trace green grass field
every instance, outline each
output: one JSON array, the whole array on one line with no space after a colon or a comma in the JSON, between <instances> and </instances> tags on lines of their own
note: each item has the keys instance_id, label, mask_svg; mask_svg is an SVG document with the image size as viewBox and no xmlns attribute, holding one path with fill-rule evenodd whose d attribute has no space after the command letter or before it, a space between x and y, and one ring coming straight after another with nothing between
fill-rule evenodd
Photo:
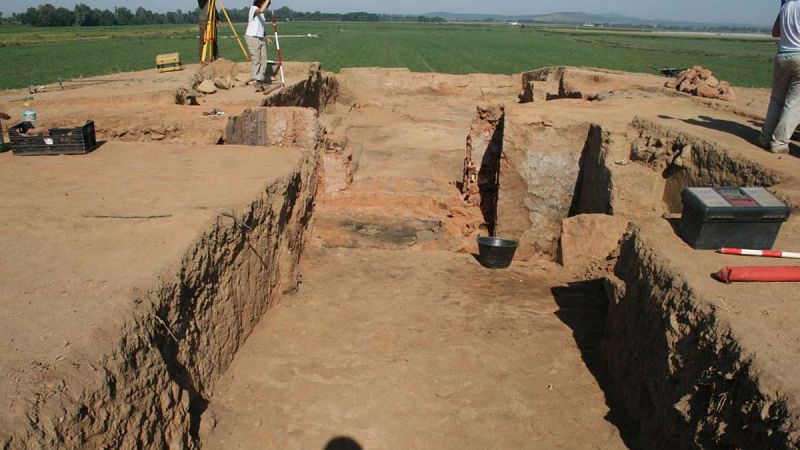
<instances>
[{"instance_id":1,"label":"green grass field","mask_svg":"<svg viewBox=\"0 0 800 450\"><path fill-rule=\"evenodd\" d=\"M281 42L285 60L293 61L320 61L325 69L335 71L345 67L407 67L414 71L453 73L513 73L544 66L559 65L592 66L629 71L654 73L657 67L685 67L699 64L710 68L720 78L741 86L769 87L771 78L771 60L777 46L767 39L676 36L532 27L521 28L497 25L358 23L282 23L280 32L285 35L318 34L318 38L284 38ZM153 68L155 55L179 51L185 63L197 62L197 30L195 25L163 25L98 28L36 28L21 26L0 26L0 89L16 88L77 77ZM244 60L234 39L224 38L219 41L223 56L235 60ZM228 26L220 24L220 36L231 36ZM237 31L242 33L245 25L237 23Z\"/></svg>"}]
</instances>

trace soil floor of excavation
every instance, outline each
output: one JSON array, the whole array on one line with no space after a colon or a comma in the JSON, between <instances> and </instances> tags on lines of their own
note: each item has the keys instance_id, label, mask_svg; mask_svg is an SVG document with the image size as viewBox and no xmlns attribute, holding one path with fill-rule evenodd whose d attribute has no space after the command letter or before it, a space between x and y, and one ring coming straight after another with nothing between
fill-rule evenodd
<instances>
[{"instance_id":1,"label":"soil floor of excavation","mask_svg":"<svg viewBox=\"0 0 800 450\"><path fill-rule=\"evenodd\" d=\"M217 388L201 427L216 426L204 442L204 449L321 449L338 436L350 437L366 449L428 448L449 449L517 448L626 449L616 427L607 420L608 410L601 390L584 361L592 356L592 348L578 349L574 335L599 338L602 327L604 298L591 291L560 296L557 303L550 287L560 276L557 268L524 264L507 271L487 271L469 255L440 252L405 252L340 248L315 251L305 256L304 281L299 292L275 308L260 323Z\"/></svg>"},{"instance_id":2,"label":"soil floor of excavation","mask_svg":"<svg viewBox=\"0 0 800 450\"><path fill-rule=\"evenodd\" d=\"M454 182L462 175L465 135L486 90L511 99L517 89L511 77L445 77L442 83L406 73L352 71L339 76L341 95L337 105L320 118L329 130L345 139L353 152L353 181L346 193L321 200L316 212L316 241L303 257L301 289L265 316L218 384L200 425L204 449L322 449L344 436L366 449L472 449L505 448L626 449L619 431L610 420L604 394L588 366L602 332L604 299L602 289L575 293L566 288L568 273L554 263L542 260L515 263L511 270L495 271L483 268L472 254L475 250L458 227L458 218L480 220L480 211L466 208Z\"/></svg>"}]
</instances>

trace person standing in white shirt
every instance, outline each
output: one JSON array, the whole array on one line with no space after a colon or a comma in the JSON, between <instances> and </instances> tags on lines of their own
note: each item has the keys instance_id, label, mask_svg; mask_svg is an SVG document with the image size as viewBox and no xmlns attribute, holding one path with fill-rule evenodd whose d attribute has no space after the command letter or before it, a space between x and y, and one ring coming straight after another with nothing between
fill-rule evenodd
<instances>
[{"instance_id":1,"label":"person standing in white shirt","mask_svg":"<svg viewBox=\"0 0 800 450\"><path fill-rule=\"evenodd\" d=\"M789 153L789 142L800 121L800 0L782 0L781 10L773 29L773 36L780 39L779 50L774 60L773 88L765 122L758 143L764 148L774 153Z\"/></svg>"},{"instance_id":2,"label":"person standing in white shirt","mask_svg":"<svg viewBox=\"0 0 800 450\"><path fill-rule=\"evenodd\" d=\"M250 74L258 92L263 91L266 85L270 82L267 76L268 63L266 45L272 43L271 39L265 37L266 21L264 13L271 4L271 0L254 0L248 14L248 23L245 35L245 39L251 59L252 74Z\"/></svg>"}]
</instances>

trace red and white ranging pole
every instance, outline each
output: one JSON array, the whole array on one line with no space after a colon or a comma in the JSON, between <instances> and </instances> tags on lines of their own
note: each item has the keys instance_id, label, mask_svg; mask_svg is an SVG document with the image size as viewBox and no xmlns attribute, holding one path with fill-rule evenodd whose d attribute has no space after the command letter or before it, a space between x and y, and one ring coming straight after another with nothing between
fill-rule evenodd
<instances>
[{"instance_id":1,"label":"red and white ranging pole","mask_svg":"<svg viewBox=\"0 0 800 450\"><path fill-rule=\"evenodd\" d=\"M281 85L285 87L285 79L283 66L282 55L280 47L278 31L277 19L274 10L270 12L271 14L273 26L276 49L278 57L279 69L281 80Z\"/></svg>"},{"instance_id":2,"label":"red and white ranging pole","mask_svg":"<svg viewBox=\"0 0 800 450\"><path fill-rule=\"evenodd\" d=\"M731 248L721 248L718 253L731 255L752 256L775 258L796 259L800 259L800 253L786 252L770 250L755 250Z\"/></svg>"}]
</instances>

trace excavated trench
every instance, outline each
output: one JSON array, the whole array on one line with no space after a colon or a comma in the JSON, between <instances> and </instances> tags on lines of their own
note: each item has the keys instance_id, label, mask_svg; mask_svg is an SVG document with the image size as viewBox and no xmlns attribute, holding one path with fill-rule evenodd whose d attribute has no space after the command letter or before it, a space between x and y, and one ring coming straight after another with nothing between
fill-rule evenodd
<instances>
[{"instance_id":1,"label":"excavated trench","mask_svg":"<svg viewBox=\"0 0 800 450\"><path fill-rule=\"evenodd\" d=\"M256 191L258 195L214 217L185 251L148 284L134 288L131 310L120 308L118 323L108 326L111 338L92 349L93 353L81 356L80 362L25 375L30 379L19 380L10 403L18 409L6 415L0 433L0 448L159 448L182 449L199 448L203 414L216 384L265 312L299 285L297 266L309 239L321 170L321 130L315 109L287 107L252 110L229 122L226 144L270 146L275 152L286 148L286 162L281 162L280 169L262 171L261 176L268 181ZM198 211L215 208L199 201L194 209ZM191 154L186 156L187 165L193 162Z\"/></svg>"},{"instance_id":2,"label":"excavated trench","mask_svg":"<svg viewBox=\"0 0 800 450\"><path fill-rule=\"evenodd\" d=\"M683 187L729 185L772 186L780 181L776 174L753 163L738 160L716 145L638 118L624 130L607 130L600 124L578 123L565 126L516 119L518 112L499 105L481 105L468 133L463 179L457 184L465 201L483 221L472 229L520 240L519 259L568 262L567 250L590 242L592 234L566 234L567 221L586 215L614 216L631 225L609 238L612 247L576 271L574 284L551 287L559 319L570 328L584 363L601 387L610 410L608 420L618 427L627 447L643 449L708 448L794 448L794 427L780 392L764 392L728 328L718 325L714 310L703 303L703 296L659 257L637 224L680 212L680 192ZM288 180L274 184L242 213L217 223L184 257L179 275L151 292L152 316L136 324L138 340L121 343L119 362L109 364L102 392L92 397L91 409L113 411L101 420L88 418L76 403L74 419L36 432L43 445L93 445L95 436L114 436L103 444L119 447L199 448L215 420L204 415L215 386L263 315L285 294L297 288L297 266L310 238L318 196L334 197L347 190L356 168L345 138L326 134L318 114L337 99L337 80L315 69L307 80L265 100L264 108L249 110L229 120L223 143L302 148L305 152L299 168ZM331 247L376 247L400 251L448 228L447 219L373 223L354 217L333 224L361 238L337 242ZM121 397L133 405L127 413L110 406ZM136 393L145 386L156 394L144 397Z\"/></svg>"},{"instance_id":3,"label":"excavated trench","mask_svg":"<svg viewBox=\"0 0 800 450\"><path fill-rule=\"evenodd\" d=\"M591 252L592 240L610 240L604 251L575 272L583 280L553 289L561 320L570 326L587 365L603 388L611 411L608 419L616 423L630 448L653 449L797 448L792 417L782 396L761 387L749 355L744 355L728 326L720 323L704 294L696 290L659 255L637 224L668 219L681 212L681 189L696 186L775 186L781 179L776 173L749 161L738 160L717 145L636 117L625 130L613 133L594 123L558 129L549 124L515 120L500 106L480 107L468 141L463 190L468 201L480 206L488 229L505 238L520 239L521 258L558 258L563 265L576 264L561 252ZM576 219L599 215L619 217L623 224L610 238L597 228L566 234Z\"/></svg>"},{"instance_id":4,"label":"excavated trench","mask_svg":"<svg viewBox=\"0 0 800 450\"><path fill-rule=\"evenodd\" d=\"M560 128L545 122L531 124L513 120L500 104L480 106L468 136L463 178L458 185L467 203L479 210L484 222L481 227L490 233L520 240L519 259L564 260L564 246L562 235L565 220L589 214L621 217L630 226L613 239L613 250L581 272L574 283L552 289L561 321L569 326L586 365L604 391L610 410L608 419L618 427L628 447L645 449L704 448L791 448L787 422L790 418L778 397L760 391L756 379L729 332L716 326L713 310L698 307L700 296L677 274L662 266L636 227L637 221L655 220L680 212L680 192L683 187L718 185L775 185L780 177L758 165L737 160L715 145L637 118L624 131L608 131L601 125L585 123ZM279 108L248 112L231 120L226 133L228 143L295 145L324 148L320 166L330 167L326 195L333 197L346 190L353 177L352 153L345 143L332 136L323 137L312 110ZM371 239L391 244L375 246L402 250L417 241L419 230L440 229L442 222L423 223L420 228L389 223L377 224L350 219L335 225L361 235L366 239L334 246L359 248ZM298 98L279 99L287 104L319 106L319 102L309 101L309 88L296 88ZM635 164L636 176L627 180L627 164ZM736 433L721 425L749 431ZM260 134L269 128L280 132Z\"/></svg>"},{"instance_id":5,"label":"excavated trench","mask_svg":"<svg viewBox=\"0 0 800 450\"><path fill-rule=\"evenodd\" d=\"M100 339L75 362L24 375L9 402L21 416L4 422L0 435L0 448L167 448L180 449L197 448L202 416L215 384L267 309L298 284L296 268L308 237L318 179L319 156L311 147L301 153L294 149L292 154L299 157L293 169L257 191L258 195L245 204L217 216L173 263L146 285L135 286L128 310L119 306L108 326L106 338Z\"/></svg>"}]
</instances>

